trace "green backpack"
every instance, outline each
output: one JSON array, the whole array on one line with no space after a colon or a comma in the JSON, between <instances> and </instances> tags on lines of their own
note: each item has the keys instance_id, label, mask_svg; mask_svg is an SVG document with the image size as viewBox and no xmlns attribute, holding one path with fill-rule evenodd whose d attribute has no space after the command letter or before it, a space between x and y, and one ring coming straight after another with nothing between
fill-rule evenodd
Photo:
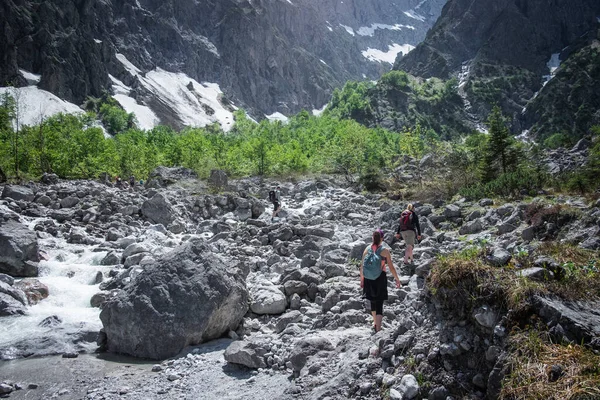
<instances>
[{"instance_id":1,"label":"green backpack","mask_svg":"<svg viewBox=\"0 0 600 400\"><path fill-rule=\"evenodd\" d=\"M383 246L379 246L374 252L371 246L364 259L363 268L363 274L366 279L373 280L377 279L380 275L382 271L381 264L382 260L381 253Z\"/></svg>"}]
</instances>

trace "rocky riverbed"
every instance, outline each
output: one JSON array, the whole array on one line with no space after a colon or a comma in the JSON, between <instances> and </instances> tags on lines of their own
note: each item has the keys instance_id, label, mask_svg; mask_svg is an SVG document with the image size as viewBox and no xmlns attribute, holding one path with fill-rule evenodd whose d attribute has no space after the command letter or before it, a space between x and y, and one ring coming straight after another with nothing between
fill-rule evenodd
<instances>
[{"instance_id":1,"label":"rocky riverbed","mask_svg":"<svg viewBox=\"0 0 600 400\"><path fill-rule=\"evenodd\" d=\"M263 399L496 398L504 374L507 347L506 314L494 301L479 306L468 316L451 310L427 289L426 278L437 258L477 244L488 249L488 262L501 268L523 252L534 256L541 240L562 240L594 251L600 247L600 204L578 197L545 196L525 201L497 204L493 200L415 203L424 237L415 250L415 265L401 264L405 244L392 237L404 204L378 195L358 193L342 185L337 177L282 183L283 211L273 223L266 193L276 183L253 178L230 182L217 173L207 185L187 171L163 168L155 172L147 185L124 190L93 181L61 181L46 175L41 183L3 186L0 204L0 358L0 395L12 398L134 399L183 398ZM382 227L404 287L396 290L389 281L390 300L384 306L383 331L373 334L368 302L361 297L357 262L374 229ZM598 304L541 298L537 302L538 312L560 338L600 348ZM528 280L557 273L552 260L540 260L536 266L519 270ZM550 210L557 206L573 211L555 218L530 219L531 208ZM116 353L138 358L110 358Z\"/></svg>"}]
</instances>

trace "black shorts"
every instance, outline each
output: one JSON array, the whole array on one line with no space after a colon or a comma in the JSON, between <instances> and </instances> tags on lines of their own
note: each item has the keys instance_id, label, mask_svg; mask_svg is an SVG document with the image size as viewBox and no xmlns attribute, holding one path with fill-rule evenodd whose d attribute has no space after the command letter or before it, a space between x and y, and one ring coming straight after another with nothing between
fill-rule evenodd
<instances>
[{"instance_id":1,"label":"black shorts","mask_svg":"<svg viewBox=\"0 0 600 400\"><path fill-rule=\"evenodd\" d=\"M277 211L275 210L279 209L280 205L280 203L276 201L277 202L273 202L273 211Z\"/></svg>"}]
</instances>

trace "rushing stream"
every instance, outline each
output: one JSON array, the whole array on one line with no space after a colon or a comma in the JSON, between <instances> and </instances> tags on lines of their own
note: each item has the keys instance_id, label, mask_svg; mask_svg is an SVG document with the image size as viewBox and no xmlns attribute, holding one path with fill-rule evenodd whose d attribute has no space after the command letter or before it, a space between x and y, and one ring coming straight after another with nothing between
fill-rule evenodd
<instances>
[{"instance_id":1,"label":"rushing stream","mask_svg":"<svg viewBox=\"0 0 600 400\"><path fill-rule=\"evenodd\" d=\"M48 254L48 260L39 262L39 280L49 288L49 296L35 305L27 308L27 315L4 317L0 326L0 358L7 359L23 356L57 354L82 350L90 351L95 348L94 337L101 328L99 317L100 309L91 307L90 302L91 297L100 290L96 279L99 271L106 277L111 267L100 266L99 262L107 252L92 252L90 246L69 244L63 239L40 239L40 247Z\"/></svg>"}]
</instances>

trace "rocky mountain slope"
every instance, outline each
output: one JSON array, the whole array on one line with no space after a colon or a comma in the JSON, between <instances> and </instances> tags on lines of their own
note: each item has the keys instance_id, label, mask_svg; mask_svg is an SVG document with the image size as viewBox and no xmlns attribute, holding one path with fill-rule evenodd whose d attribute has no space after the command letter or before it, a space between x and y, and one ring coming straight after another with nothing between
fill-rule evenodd
<instances>
[{"instance_id":1,"label":"rocky mountain slope","mask_svg":"<svg viewBox=\"0 0 600 400\"><path fill-rule=\"evenodd\" d=\"M23 333L0 336L0 355L6 359L64 353L62 360L4 362L2 390L17 399L29 396L96 399L197 397L199 393L220 398L346 399L409 398L497 398L511 358L514 331L534 323L549 330L555 343L579 343L600 351L597 305L587 297L575 302L548 294L543 288L565 288L563 279L575 268L561 261L564 254L549 251L542 241L571 243L569 252L595 256L600 246L599 203L576 197L556 196L496 205L493 200L416 203L424 238L415 250L415 265L399 263L405 246L392 236L403 205L379 195L365 195L340 186L336 177L282 184L284 210L279 221L271 223L265 200L269 184L253 178L232 182L214 179L212 191L184 171L160 168L146 186L124 190L93 181L59 182L47 174L45 183L3 187L0 214L1 225L11 224L10 232L0 232L0 245L26 249L36 244L43 253L17 253L1 263L2 271L18 274L4 264L39 267L41 282L58 272L63 290L51 288L45 299L37 278L16 279L0 274L0 303L10 330L26 319L37 329L22 324ZM374 227L383 227L404 287L389 289L390 297L384 308L384 330L373 335L367 304L361 297L357 262ZM103 310L83 324L81 310L74 320L60 308L45 309L69 284L101 291L92 296L90 304ZM98 359L68 360L95 347L95 338L105 350L166 361L135 368L101 366L111 372L97 373ZM440 258L459 255L482 262L464 271L441 274ZM223 334L229 338L179 351ZM520 299L519 308L508 307L506 299ZM64 371L69 380L43 369ZM527 292L502 292L520 286ZM24 376L22 365L37 373ZM454 273L465 274L455 286ZM558 383L570 381L568 377L558 374ZM98 319L105 327L98 336ZM225 192L214 194L217 183ZM91 291L78 289L78 297ZM47 362L59 364L46 369Z\"/></svg>"},{"instance_id":2,"label":"rocky mountain slope","mask_svg":"<svg viewBox=\"0 0 600 400\"><path fill-rule=\"evenodd\" d=\"M467 115L480 122L485 119L494 103L498 103L512 121L513 131L518 134L531 128L531 136L543 138L555 133L563 133L577 137L584 135L592 124L598 122L597 114L600 104L595 94L598 80L594 78L597 68L597 45L594 45L599 27L600 5L597 1L587 0L549 4L545 1L525 1L517 0L487 1L451 0L444 8L441 16L423 42L407 56L397 59L394 69L403 70L422 78L438 77L444 79L459 78L459 92L463 96ZM567 85L552 81L556 73L561 75L561 81L572 83ZM544 109L551 109L553 116L540 113ZM560 67L566 60L570 66ZM592 73L587 80L588 69Z\"/></svg>"},{"instance_id":3,"label":"rocky mountain slope","mask_svg":"<svg viewBox=\"0 0 600 400\"><path fill-rule=\"evenodd\" d=\"M106 89L118 95L119 102L129 112L135 112L143 127L150 127L160 122L179 128L186 125L201 125L216 121L225 126L233 108L231 102L250 111L257 118L320 108L328 101L332 90L350 79L376 79L390 66L399 52L405 53L420 42L438 17L445 0L410 0L392 1L354 0L340 1L278 0L176 1L134 0L99 2L64 0L57 2L8 0L0 6L1 41L0 82L23 86L28 82L69 102L80 104L89 96L99 97Z\"/></svg>"}]
</instances>

